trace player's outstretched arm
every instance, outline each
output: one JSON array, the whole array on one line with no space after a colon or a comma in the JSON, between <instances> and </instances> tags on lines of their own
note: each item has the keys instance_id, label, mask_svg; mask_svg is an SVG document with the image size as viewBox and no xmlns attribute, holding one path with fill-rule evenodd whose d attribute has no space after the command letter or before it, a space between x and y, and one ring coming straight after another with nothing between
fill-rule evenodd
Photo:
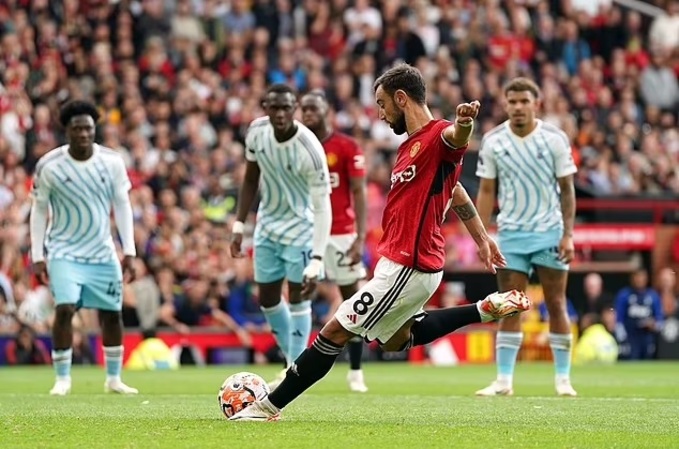
<instances>
[{"instance_id":1,"label":"player's outstretched arm","mask_svg":"<svg viewBox=\"0 0 679 449\"><path fill-rule=\"evenodd\" d=\"M474 120L477 116L480 108L480 101L474 101L470 103L464 103L457 106L456 111L456 119L454 124L443 130L443 138L448 144L454 148L461 148L468 144L473 131Z\"/></svg>"},{"instance_id":2,"label":"player's outstretched arm","mask_svg":"<svg viewBox=\"0 0 679 449\"><path fill-rule=\"evenodd\" d=\"M232 257L242 257L241 249L242 237L244 229L244 224L256 196L259 185L260 173L260 168L256 162L248 160L246 164L246 170L243 183L239 192L236 219L232 228L232 232L231 253Z\"/></svg>"}]
</instances>

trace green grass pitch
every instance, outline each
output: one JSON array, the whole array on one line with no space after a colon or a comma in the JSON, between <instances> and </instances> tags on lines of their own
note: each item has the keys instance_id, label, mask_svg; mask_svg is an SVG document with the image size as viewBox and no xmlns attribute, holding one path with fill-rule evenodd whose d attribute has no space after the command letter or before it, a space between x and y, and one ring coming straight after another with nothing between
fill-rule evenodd
<instances>
[{"instance_id":1,"label":"green grass pitch","mask_svg":"<svg viewBox=\"0 0 679 449\"><path fill-rule=\"evenodd\" d=\"M274 366L187 368L172 372L124 372L124 380L141 390L140 396L126 397L103 394L104 372L99 368L73 367L73 393L67 397L51 397L47 394L54 376L49 368L0 368L0 448L344 448L482 448L486 449L503 448L670 448L679 445L679 363L618 364L610 367L574 367L573 382L580 396L576 398L555 398L551 364L522 364L517 367L514 397L476 398L472 393L495 377L493 365L440 368L392 363L366 364L365 370L369 393L351 394L345 384L346 364L337 365L328 377L288 407L279 423L229 423L221 416L216 397L219 384L230 374L246 369L270 378L278 371Z\"/></svg>"}]
</instances>

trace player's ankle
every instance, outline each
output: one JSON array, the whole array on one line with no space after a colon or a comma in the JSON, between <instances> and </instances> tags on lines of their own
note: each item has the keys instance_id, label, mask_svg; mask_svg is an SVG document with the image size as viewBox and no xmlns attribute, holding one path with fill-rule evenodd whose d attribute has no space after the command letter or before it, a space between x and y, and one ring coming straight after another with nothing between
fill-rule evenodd
<instances>
[{"instance_id":1,"label":"player's ankle","mask_svg":"<svg viewBox=\"0 0 679 449\"><path fill-rule=\"evenodd\" d=\"M56 377L56 381L61 382L71 382L71 376L69 375L57 375Z\"/></svg>"},{"instance_id":2,"label":"player's ankle","mask_svg":"<svg viewBox=\"0 0 679 449\"><path fill-rule=\"evenodd\" d=\"M106 378L106 382L109 383L118 383L122 382L121 380L121 376L119 375L107 375Z\"/></svg>"}]
</instances>

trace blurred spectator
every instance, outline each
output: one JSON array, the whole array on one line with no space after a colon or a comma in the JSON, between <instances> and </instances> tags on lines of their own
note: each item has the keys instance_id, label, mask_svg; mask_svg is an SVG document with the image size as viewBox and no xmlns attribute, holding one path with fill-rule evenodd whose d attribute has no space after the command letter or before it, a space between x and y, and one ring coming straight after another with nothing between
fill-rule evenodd
<instances>
[{"instance_id":1,"label":"blurred spectator","mask_svg":"<svg viewBox=\"0 0 679 449\"><path fill-rule=\"evenodd\" d=\"M41 285L37 285L33 288L28 288L24 282L20 282L15 285L15 290L16 298L19 303L18 316L22 323L28 325L34 330L39 333L49 333L54 317L55 305L49 290L46 286Z\"/></svg>"},{"instance_id":2,"label":"blurred spectator","mask_svg":"<svg viewBox=\"0 0 679 449\"><path fill-rule=\"evenodd\" d=\"M261 332L267 329L266 321L260 308L256 296L256 284L252 281L254 276L252 263L252 259L239 259L234 264L235 271L233 279L228 284L229 291L224 309L236 322L241 327L251 332Z\"/></svg>"},{"instance_id":3,"label":"blurred spectator","mask_svg":"<svg viewBox=\"0 0 679 449\"><path fill-rule=\"evenodd\" d=\"M14 339L6 345L5 349L7 362L11 365L44 365L52 363L49 352L43 342L38 339L34 330L28 326L22 325Z\"/></svg>"},{"instance_id":4,"label":"blurred spectator","mask_svg":"<svg viewBox=\"0 0 679 449\"><path fill-rule=\"evenodd\" d=\"M80 329L74 329L73 334L73 340L72 347L73 351L72 356L72 363L82 365L92 365L96 364L96 360L89 343L88 338Z\"/></svg>"},{"instance_id":5,"label":"blurred spectator","mask_svg":"<svg viewBox=\"0 0 679 449\"><path fill-rule=\"evenodd\" d=\"M136 259L135 264L135 271L136 277L133 282L125 286L123 297L123 319L125 326L136 327L140 327L142 331L152 330L156 328L159 316L161 301L160 290L154 278L149 272L143 260L141 259Z\"/></svg>"},{"instance_id":6,"label":"blurred spectator","mask_svg":"<svg viewBox=\"0 0 679 449\"><path fill-rule=\"evenodd\" d=\"M591 325L597 323L605 324L603 316L605 312L612 309L614 305L614 299L611 293L605 290L602 277L597 273L590 273L584 277L584 289L585 301L583 309L579 311L580 318L579 326L581 332ZM613 328L610 329L612 333Z\"/></svg>"},{"instance_id":7,"label":"blurred spectator","mask_svg":"<svg viewBox=\"0 0 679 449\"><path fill-rule=\"evenodd\" d=\"M648 273L643 268L631 274L631 285L618 293L615 307L617 319L616 337L619 342L624 343L629 347L628 359L633 360L639 360L652 359L655 355L657 334L662 327L663 315L660 298L658 291L648 287Z\"/></svg>"},{"instance_id":8,"label":"blurred spectator","mask_svg":"<svg viewBox=\"0 0 679 449\"><path fill-rule=\"evenodd\" d=\"M248 333L226 313L219 309L215 301L208 299L209 285L207 281L200 279L186 281L186 294L178 297L174 301L163 304L160 311L160 317L163 322L172 327L178 332L184 334L189 334L193 326L203 327L215 325L219 325L236 334L244 346L251 346L251 339Z\"/></svg>"},{"instance_id":9,"label":"blurred spectator","mask_svg":"<svg viewBox=\"0 0 679 449\"><path fill-rule=\"evenodd\" d=\"M17 332L19 327L19 324L16 318L16 306L13 295L13 290L6 276L0 271L0 334L13 334Z\"/></svg>"}]
</instances>

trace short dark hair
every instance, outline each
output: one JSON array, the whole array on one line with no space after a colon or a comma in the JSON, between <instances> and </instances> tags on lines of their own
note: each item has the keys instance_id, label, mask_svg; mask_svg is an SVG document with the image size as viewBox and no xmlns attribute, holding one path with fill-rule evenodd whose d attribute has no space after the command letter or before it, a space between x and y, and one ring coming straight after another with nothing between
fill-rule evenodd
<instances>
[{"instance_id":1,"label":"short dark hair","mask_svg":"<svg viewBox=\"0 0 679 449\"><path fill-rule=\"evenodd\" d=\"M328 102L327 96L325 92L321 89L313 89L305 94L305 96L309 95L310 96L314 96L326 102Z\"/></svg>"},{"instance_id":2,"label":"short dark hair","mask_svg":"<svg viewBox=\"0 0 679 449\"><path fill-rule=\"evenodd\" d=\"M513 79L506 84L503 89L504 96L506 96L508 92L525 92L527 91L532 93L537 100L541 97L541 92L539 86L532 80L528 78L524 77L519 77Z\"/></svg>"},{"instance_id":3,"label":"short dark hair","mask_svg":"<svg viewBox=\"0 0 679 449\"><path fill-rule=\"evenodd\" d=\"M374 91L377 91L378 87L382 86L383 90L391 96L398 90L402 90L410 97L418 103L422 105L426 103L426 87L422 73L415 67L404 63L394 66L381 75L374 83Z\"/></svg>"},{"instance_id":4,"label":"short dark hair","mask_svg":"<svg viewBox=\"0 0 679 449\"><path fill-rule=\"evenodd\" d=\"M297 93L291 86L282 83L278 83L270 85L266 91L267 95L272 93L277 94L282 94L289 93L296 97Z\"/></svg>"},{"instance_id":5,"label":"short dark hair","mask_svg":"<svg viewBox=\"0 0 679 449\"><path fill-rule=\"evenodd\" d=\"M75 100L68 103L63 106L60 111L60 122L63 127L66 127L74 116L85 115L90 115L96 124L100 117L99 111L95 105L86 101Z\"/></svg>"}]
</instances>

